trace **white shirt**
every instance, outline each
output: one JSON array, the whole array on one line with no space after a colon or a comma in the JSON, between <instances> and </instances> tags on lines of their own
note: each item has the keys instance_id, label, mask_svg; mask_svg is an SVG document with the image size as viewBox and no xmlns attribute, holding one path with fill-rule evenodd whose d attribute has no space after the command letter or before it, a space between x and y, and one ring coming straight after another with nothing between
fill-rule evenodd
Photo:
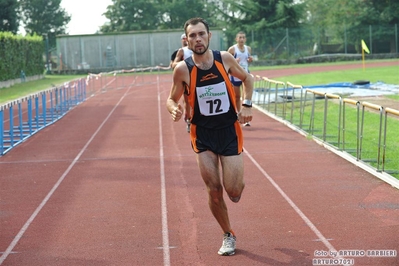
<instances>
[{"instance_id":1,"label":"white shirt","mask_svg":"<svg viewBox=\"0 0 399 266\"><path fill-rule=\"evenodd\" d=\"M188 58L189 57L193 54L192 50L191 50L186 46L182 48L184 53L183 58L183 60Z\"/></svg>"},{"instance_id":2,"label":"white shirt","mask_svg":"<svg viewBox=\"0 0 399 266\"><path fill-rule=\"evenodd\" d=\"M250 55L248 51L248 49L246 45L244 45L244 51L242 51L239 49L237 44L236 44L233 46L235 51L234 54L234 58L239 58L239 60L238 62L240 66L248 72L249 72L248 68L249 66L248 59ZM239 81L241 80L233 76L234 81Z\"/></svg>"}]
</instances>

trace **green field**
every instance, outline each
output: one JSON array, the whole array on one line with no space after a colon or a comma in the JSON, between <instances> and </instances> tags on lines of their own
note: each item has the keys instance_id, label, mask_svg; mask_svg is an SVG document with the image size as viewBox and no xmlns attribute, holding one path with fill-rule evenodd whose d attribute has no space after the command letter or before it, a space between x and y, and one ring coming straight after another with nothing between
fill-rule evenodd
<instances>
[{"instance_id":1,"label":"green field","mask_svg":"<svg viewBox=\"0 0 399 266\"><path fill-rule=\"evenodd\" d=\"M60 75L46 75L43 79L16 84L8 88L0 88L0 105L5 103L34 93L40 91L52 88L52 87L59 86L69 81L79 78L86 77L81 75L80 76Z\"/></svg>"},{"instance_id":2,"label":"green field","mask_svg":"<svg viewBox=\"0 0 399 266\"><path fill-rule=\"evenodd\" d=\"M300 123L301 114L300 110L301 106L299 100L285 104L279 103L272 103L266 104L262 107L282 118L291 122L291 110L292 112L292 123L299 127L310 135L308 137L314 136L326 142L340 150L342 150L363 161L375 168L381 170L384 166L384 171L399 179L399 141L397 133L399 130L399 117L392 115L387 116L387 119L369 108L363 113L361 108L357 109L356 106L346 104L344 117L342 113L343 108L336 99L328 99L327 110L325 110L325 98L315 100L313 120L311 115L313 100L312 102L313 94L309 93L307 101L302 112L302 123ZM392 67L384 67L360 69L332 71L327 72L313 73L302 75L281 76L273 79L284 82L288 81L294 84L306 86L321 84L320 85L339 82L349 82L357 80L367 80L373 82L381 81L386 83L399 85L399 69L397 65ZM398 108L393 109L399 109L399 94L379 96L379 100L386 98L398 101ZM255 87L265 87L261 80ZM364 128L358 128L359 123ZM385 121L387 126L385 135ZM345 94L340 96L345 98ZM372 99L367 101L372 103ZM345 122L345 128L342 127Z\"/></svg>"},{"instance_id":3,"label":"green field","mask_svg":"<svg viewBox=\"0 0 399 266\"><path fill-rule=\"evenodd\" d=\"M304 86L317 85L321 84L325 84L337 82L353 82L357 80L366 80L372 83L376 82L381 81L387 84L399 84L399 66L392 66L388 67L368 68L364 69L356 69L333 71L326 72L314 73L303 75L295 75L276 78L279 80L284 81L289 81L294 84L298 84Z\"/></svg>"}]
</instances>

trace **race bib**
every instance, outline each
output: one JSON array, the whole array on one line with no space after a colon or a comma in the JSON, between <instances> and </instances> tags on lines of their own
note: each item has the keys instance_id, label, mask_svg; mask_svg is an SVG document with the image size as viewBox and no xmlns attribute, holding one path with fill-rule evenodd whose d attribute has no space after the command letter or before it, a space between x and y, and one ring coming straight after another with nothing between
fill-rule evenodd
<instances>
[{"instance_id":1,"label":"race bib","mask_svg":"<svg viewBox=\"0 0 399 266\"><path fill-rule=\"evenodd\" d=\"M230 103L228 94L225 82L221 82L221 83L209 85L210 86L198 87L196 88L197 94L197 98L199 106L200 113L205 116L212 116L227 113L230 107Z\"/></svg>"}]
</instances>

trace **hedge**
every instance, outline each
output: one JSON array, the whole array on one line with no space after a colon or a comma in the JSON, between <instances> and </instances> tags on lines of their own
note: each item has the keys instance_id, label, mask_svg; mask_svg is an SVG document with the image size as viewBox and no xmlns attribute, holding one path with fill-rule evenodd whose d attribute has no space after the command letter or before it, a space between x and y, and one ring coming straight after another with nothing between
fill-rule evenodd
<instances>
[{"instance_id":1,"label":"hedge","mask_svg":"<svg viewBox=\"0 0 399 266\"><path fill-rule=\"evenodd\" d=\"M20 78L22 70L26 76L30 76L43 74L45 67L45 60L43 60L43 56L45 49L45 45L42 37L37 35L24 37L19 35L15 35L9 32L0 32L0 81L4 81L12 79Z\"/></svg>"}]
</instances>

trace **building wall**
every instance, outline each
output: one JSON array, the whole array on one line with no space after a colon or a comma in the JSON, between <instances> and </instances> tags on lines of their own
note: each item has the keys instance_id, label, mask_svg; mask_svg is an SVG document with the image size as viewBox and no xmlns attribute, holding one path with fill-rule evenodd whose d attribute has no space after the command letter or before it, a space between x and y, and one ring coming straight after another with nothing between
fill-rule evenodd
<instances>
[{"instance_id":1,"label":"building wall","mask_svg":"<svg viewBox=\"0 0 399 266\"><path fill-rule=\"evenodd\" d=\"M152 32L142 32L111 34L79 35L63 35L57 36L57 56L59 61L58 66L58 70L79 70L83 69L98 70L125 69L153 66L169 66L171 54L177 49L181 47L180 35L184 32L180 31L154 31ZM223 30L211 30L212 36L210 48L216 50L220 50L223 45Z\"/></svg>"}]
</instances>

